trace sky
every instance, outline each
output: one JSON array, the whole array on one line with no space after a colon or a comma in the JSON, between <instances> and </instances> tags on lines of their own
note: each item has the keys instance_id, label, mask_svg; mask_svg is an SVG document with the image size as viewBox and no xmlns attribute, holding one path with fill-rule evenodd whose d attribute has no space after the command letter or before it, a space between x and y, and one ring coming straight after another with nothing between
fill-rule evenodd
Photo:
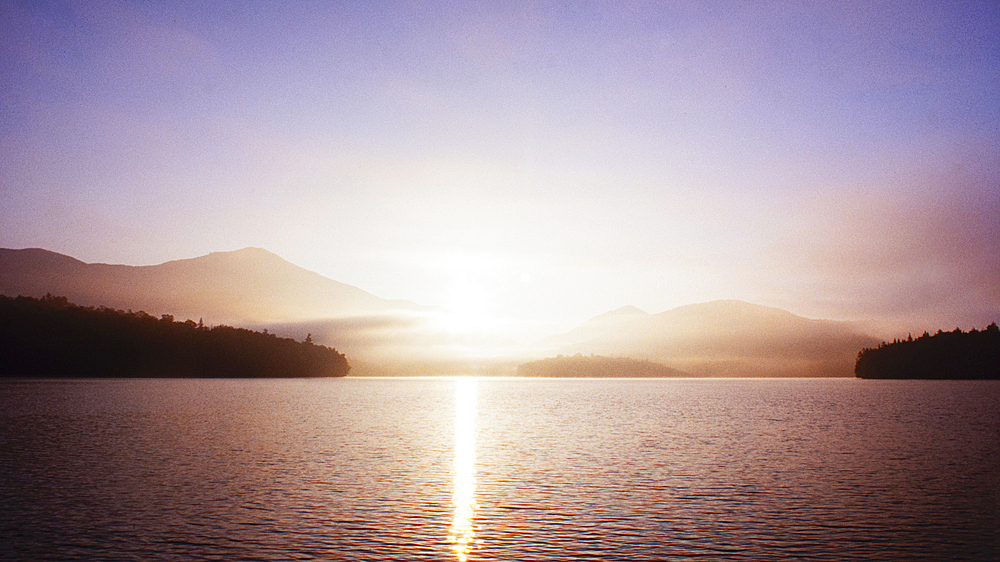
<instances>
[{"instance_id":1,"label":"sky","mask_svg":"<svg viewBox=\"0 0 1000 562\"><path fill-rule=\"evenodd\" d=\"M90 262L148 265L252 246L265 248L304 268L384 297L442 305L528 339L569 329L593 316L628 304L650 312L719 299L742 299L811 317L858 321L882 333L980 327L1000 319L1000 5L996 2L433 2L0 1L0 248L42 247Z\"/></svg>"}]
</instances>

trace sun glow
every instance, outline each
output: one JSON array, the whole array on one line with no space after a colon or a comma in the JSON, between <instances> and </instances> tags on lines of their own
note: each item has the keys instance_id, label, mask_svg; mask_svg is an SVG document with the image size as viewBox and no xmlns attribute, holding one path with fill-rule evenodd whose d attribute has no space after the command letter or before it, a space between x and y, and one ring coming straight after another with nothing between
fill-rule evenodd
<instances>
[{"instance_id":1,"label":"sun glow","mask_svg":"<svg viewBox=\"0 0 1000 562\"><path fill-rule=\"evenodd\" d=\"M475 494L475 421L477 384L475 379L465 378L456 378L455 449L453 495L454 514L448 537L450 547L460 562L466 562L470 551L478 544L475 538L475 530L472 523L476 507Z\"/></svg>"},{"instance_id":2,"label":"sun glow","mask_svg":"<svg viewBox=\"0 0 1000 562\"><path fill-rule=\"evenodd\" d=\"M483 256L473 256L465 254L450 254L439 258L439 267L448 275L443 302L444 311L437 318L438 323L446 330L454 334L465 334L489 330L496 323L490 312L492 304L490 286L496 275L497 266L490 258Z\"/></svg>"}]
</instances>

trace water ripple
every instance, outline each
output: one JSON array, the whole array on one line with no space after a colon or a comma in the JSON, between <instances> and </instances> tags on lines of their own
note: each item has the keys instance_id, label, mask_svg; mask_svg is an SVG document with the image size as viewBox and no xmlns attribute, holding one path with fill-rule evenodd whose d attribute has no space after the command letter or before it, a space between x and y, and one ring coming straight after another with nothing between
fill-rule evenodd
<instances>
[{"instance_id":1,"label":"water ripple","mask_svg":"<svg viewBox=\"0 0 1000 562\"><path fill-rule=\"evenodd\" d=\"M346 379L298 381L157 381L7 382L0 392L0 560L378 560L471 560L777 560L992 560L1000 548L1000 387L991 381L721 380L479 380L465 390L452 379Z\"/></svg>"}]
</instances>

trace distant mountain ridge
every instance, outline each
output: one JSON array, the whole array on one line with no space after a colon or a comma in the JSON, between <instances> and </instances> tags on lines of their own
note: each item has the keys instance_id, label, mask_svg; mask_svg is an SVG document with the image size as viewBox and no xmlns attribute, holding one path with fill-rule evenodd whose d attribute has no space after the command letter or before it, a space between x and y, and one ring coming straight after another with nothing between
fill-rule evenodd
<instances>
[{"instance_id":1,"label":"distant mountain ridge","mask_svg":"<svg viewBox=\"0 0 1000 562\"><path fill-rule=\"evenodd\" d=\"M164 313L216 322L251 323L283 322L367 315L403 310L413 311L429 309L408 301L382 299L359 288L329 279L288 262L276 255L260 248L247 248L230 252L216 252L200 257L173 261L151 266L89 264L68 256L41 249L0 249L0 295L40 297L47 293L67 297L73 302L87 306L106 306L122 309L144 310L152 314Z\"/></svg>"},{"instance_id":2,"label":"distant mountain ridge","mask_svg":"<svg viewBox=\"0 0 1000 562\"><path fill-rule=\"evenodd\" d=\"M271 331L300 340L310 332L318 343L334 346L348 355L358 374L457 374L490 371L501 375L508 364L511 372L517 363L558 355L595 355L655 362L694 376L851 376L858 351L879 343L847 323L804 318L780 309L733 300L686 305L653 315L629 305L594 317L569 332L548 337L527 348L484 334L453 333L440 320L442 309L380 298L359 288L323 277L257 247L146 266L88 264L74 258L42 249L0 249L0 294L11 296L62 296L77 304L172 315L213 324L223 323Z\"/></svg>"},{"instance_id":3,"label":"distant mountain ridge","mask_svg":"<svg viewBox=\"0 0 1000 562\"><path fill-rule=\"evenodd\" d=\"M623 318L632 318L638 316L649 316L649 313L631 305L627 305L616 309L593 317L585 322L589 324L603 322Z\"/></svg>"},{"instance_id":4,"label":"distant mountain ridge","mask_svg":"<svg viewBox=\"0 0 1000 562\"><path fill-rule=\"evenodd\" d=\"M549 337L537 342L536 347L550 354L557 353L568 355L577 353L622 356L659 362L698 376L853 376L853 361L861 348L877 343L875 339L858 331L849 323L804 318L781 309L734 300L721 300L683 306L656 314L646 314L626 308L596 316L569 332Z\"/></svg>"}]
</instances>

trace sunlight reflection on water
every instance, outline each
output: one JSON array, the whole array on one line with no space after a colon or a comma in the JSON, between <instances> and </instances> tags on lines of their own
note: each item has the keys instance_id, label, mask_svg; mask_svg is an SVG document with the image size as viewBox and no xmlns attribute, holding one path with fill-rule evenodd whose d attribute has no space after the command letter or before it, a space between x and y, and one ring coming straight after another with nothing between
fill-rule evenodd
<instances>
[{"instance_id":1,"label":"sunlight reflection on water","mask_svg":"<svg viewBox=\"0 0 1000 562\"><path fill-rule=\"evenodd\" d=\"M864 381L853 379L509 379L474 377L410 379L199 380L175 379L0 381L0 560L521 560L803 560L822 561L943 560L997 560L1000 538L1000 381Z\"/></svg>"},{"instance_id":2,"label":"sunlight reflection on water","mask_svg":"<svg viewBox=\"0 0 1000 562\"><path fill-rule=\"evenodd\" d=\"M476 546L475 533L472 523L476 507L475 498L475 425L477 388L475 379L457 378L455 392L455 450L453 503L455 511L448 537L451 548L459 561L465 562L471 550Z\"/></svg>"}]
</instances>

